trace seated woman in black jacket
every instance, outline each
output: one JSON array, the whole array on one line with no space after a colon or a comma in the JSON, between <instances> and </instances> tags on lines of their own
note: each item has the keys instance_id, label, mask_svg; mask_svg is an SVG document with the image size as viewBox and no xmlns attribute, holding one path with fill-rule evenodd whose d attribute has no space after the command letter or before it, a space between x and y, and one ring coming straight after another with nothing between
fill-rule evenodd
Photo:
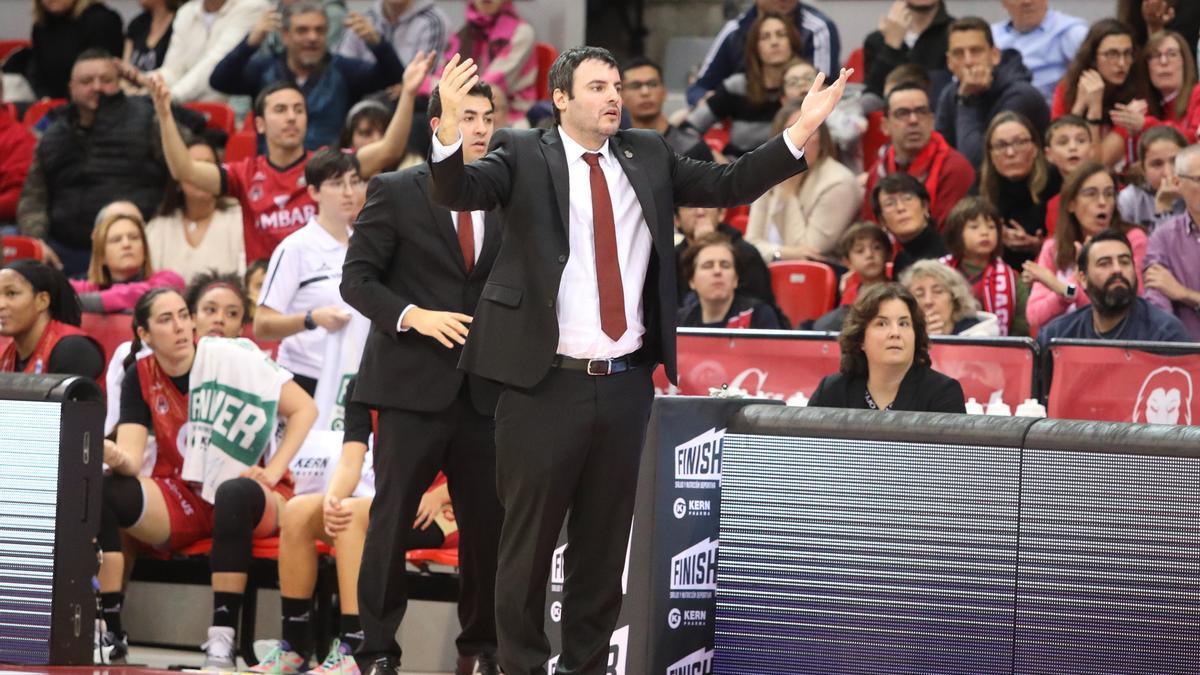
<instances>
[{"instance_id":1,"label":"seated woman in black jacket","mask_svg":"<svg viewBox=\"0 0 1200 675\"><path fill-rule=\"evenodd\" d=\"M935 371L930 367L929 342L923 313L914 297L902 286L895 282L870 287L860 295L852 307L839 337L841 356L840 372L823 378L809 401L809 407L826 407L929 412L965 412L963 391L958 381Z\"/></svg>"},{"instance_id":2,"label":"seated woman in black jacket","mask_svg":"<svg viewBox=\"0 0 1200 675\"><path fill-rule=\"evenodd\" d=\"M749 296L737 292L738 276L735 260L735 249L729 238L717 231L698 237L682 256L681 265L690 287L694 292L685 298L678 312L678 327L779 329L784 328L774 307Z\"/></svg>"}]
</instances>

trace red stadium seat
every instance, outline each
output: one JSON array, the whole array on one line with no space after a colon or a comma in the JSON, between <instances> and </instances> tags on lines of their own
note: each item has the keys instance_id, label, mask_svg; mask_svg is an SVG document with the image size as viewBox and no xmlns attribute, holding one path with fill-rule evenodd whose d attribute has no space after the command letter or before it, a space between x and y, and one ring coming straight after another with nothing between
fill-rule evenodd
<instances>
[{"instance_id":1,"label":"red stadium seat","mask_svg":"<svg viewBox=\"0 0 1200 675\"><path fill-rule=\"evenodd\" d=\"M769 268L777 304L794 324L819 317L833 309L837 287L837 278L831 267L823 263L808 261L781 261L770 263Z\"/></svg>"},{"instance_id":2,"label":"red stadium seat","mask_svg":"<svg viewBox=\"0 0 1200 675\"><path fill-rule=\"evenodd\" d=\"M713 152L722 152L729 142L729 125L727 121L711 127L704 133L703 139Z\"/></svg>"},{"instance_id":3,"label":"red stadium seat","mask_svg":"<svg viewBox=\"0 0 1200 675\"><path fill-rule=\"evenodd\" d=\"M845 64L845 68L853 68L855 72L849 79L848 82L853 83L863 83L865 79L865 72L864 49L860 47L851 52ZM835 74L829 72L828 77L833 78Z\"/></svg>"},{"instance_id":4,"label":"red stadium seat","mask_svg":"<svg viewBox=\"0 0 1200 675\"><path fill-rule=\"evenodd\" d=\"M868 170L874 167L880 149L891 140L883 130L883 111L876 111L868 115L868 127L862 138L863 162L864 168Z\"/></svg>"},{"instance_id":5,"label":"red stadium seat","mask_svg":"<svg viewBox=\"0 0 1200 675\"><path fill-rule=\"evenodd\" d=\"M231 135L226 145L224 162L231 163L249 157L257 155L258 146L257 143L257 136L251 132L240 131Z\"/></svg>"},{"instance_id":6,"label":"red stadium seat","mask_svg":"<svg viewBox=\"0 0 1200 675\"><path fill-rule=\"evenodd\" d=\"M231 137L236 129L236 116L234 110L225 103L215 102L197 102L184 103L185 108L201 113L205 116L207 128L221 130Z\"/></svg>"},{"instance_id":7,"label":"red stadium seat","mask_svg":"<svg viewBox=\"0 0 1200 675\"><path fill-rule=\"evenodd\" d=\"M445 571L455 571L459 568L458 549L439 548L441 549L417 549L408 551L406 557L407 561L425 572L438 571L435 566L451 568Z\"/></svg>"},{"instance_id":8,"label":"red stadium seat","mask_svg":"<svg viewBox=\"0 0 1200 675\"><path fill-rule=\"evenodd\" d=\"M254 111L250 110L246 114L243 119L241 130L242 131L253 133L257 133L256 127L254 122L255 118Z\"/></svg>"},{"instance_id":9,"label":"red stadium seat","mask_svg":"<svg viewBox=\"0 0 1200 675\"><path fill-rule=\"evenodd\" d=\"M8 40L0 40L0 63L13 53L20 50L31 46L31 42L26 39L12 39Z\"/></svg>"},{"instance_id":10,"label":"red stadium seat","mask_svg":"<svg viewBox=\"0 0 1200 675\"><path fill-rule=\"evenodd\" d=\"M20 235L9 235L2 237L3 262L19 259L42 259L42 245L36 238Z\"/></svg>"},{"instance_id":11,"label":"red stadium seat","mask_svg":"<svg viewBox=\"0 0 1200 675\"><path fill-rule=\"evenodd\" d=\"M277 560L279 553L279 537L255 538L252 543L252 557L271 560ZM212 547L212 538L205 538L181 549L178 553L183 556L197 556L210 554Z\"/></svg>"},{"instance_id":12,"label":"red stadium seat","mask_svg":"<svg viewBox=\"0 0 1200 675\"><path fill-rule=\"evenodd\" d=\"M33 103L26 111L23 119L23 123L27 128L31 128L37 124L44 116L52 110L67 103L66 99L43 99Z\"/></svg>"},{"instance_id":13,"label":"red stadium seat","mask_svg":"<svg viewBox=\"0 0 1200 675\"><path fill-rule=\"evenodd\" d=\"M558 56L558 51L553 45L541 42L537 42L534 46L534 55L537 61L537 96L539 100L550 100L550 93L548 85L548 74L551 66Z\"/></svg>"},{"instance_id":14,"label":"red stadium seat","mask_svg":"<svg viewBox=\"0 0 1200 675\"><path fill-rule=\"evenodd\" d=\"M125 314L112 314L84 313L82 317L81 328L101 345L105 355L106 360L111 358L115 350L119 345L132 339L132 329L130 316Z\"/></svg>"},{"instance_id":15,"label":"red stadium seat","mask_svg":"<svg viewBox=\"0 0 1200 675\"><path fill-rule=\"evenodd\" d=\"M747 230L749 217L748 213L739 213L727 217L726 219L729 225L736 229L744 235Z\"/></svg>"}]
</instances>

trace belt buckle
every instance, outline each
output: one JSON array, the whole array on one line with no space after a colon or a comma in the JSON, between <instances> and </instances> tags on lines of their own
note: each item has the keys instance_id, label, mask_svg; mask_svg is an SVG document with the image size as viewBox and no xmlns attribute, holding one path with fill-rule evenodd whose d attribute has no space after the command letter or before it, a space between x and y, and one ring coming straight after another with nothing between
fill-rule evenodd
<instances>
[{"instance_id":1,"label":"belt buckle","mask_svg":"<svg viewBox=\"0 0 1200 675\"><path fill-rule=\"evenodd\" d=\"M605 359L590 359L587 364L586 373L591 376L606 376L612 373L613 358L607 358ZM593 365L598 365L604 368L601 370L593 370Z\"/></svg>"}]
</instances>

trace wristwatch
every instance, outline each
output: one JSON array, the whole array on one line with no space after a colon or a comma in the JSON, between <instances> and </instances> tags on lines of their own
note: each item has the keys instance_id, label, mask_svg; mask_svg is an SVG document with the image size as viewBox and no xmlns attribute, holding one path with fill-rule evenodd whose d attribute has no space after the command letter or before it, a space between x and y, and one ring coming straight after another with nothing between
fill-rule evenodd
<instances>
[{"instance_id":1,"label":"wristwatch","mask_svg":"<svg viewBox=\"0 0 1200 675\"><path fill-rule=\"evenodd\" d=\"M314 319L312 310L308 310L305 314L304 319L304 326L306 330L313 330L317 328L317 324Z\"/></svg>"},{"instance_id":2,"label":"wristwatch","mask_svg":"<svg viewBox=\"0 0 1200 675\"><path fill-rule=\"evenodd\" d=\"M1077 292L1077 288L1075 284L1068 283L1063 293L1064 297L1069 300L1074 300Z\"/></svg>"},{"instance_id":3,"label":"wristwatch","mask_svg":"<svg viewBox=\"0 0 1200 675\"><path fill-rule=\"evenodd\" d=\"M772 253L772 261L781 261L783 257L781 250L777 249Z\"/></svg>"}]
</instances>

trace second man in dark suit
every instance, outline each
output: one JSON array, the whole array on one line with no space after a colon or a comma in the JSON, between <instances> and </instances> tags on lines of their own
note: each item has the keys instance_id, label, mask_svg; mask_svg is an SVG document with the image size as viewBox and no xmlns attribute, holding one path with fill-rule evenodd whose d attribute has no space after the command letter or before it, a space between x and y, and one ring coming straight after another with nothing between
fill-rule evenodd
<instances>
[{"instance_id":1,"label":"second man in dark suit","mask_svg":"<svg viewBox=\"0 0 1200 675\"><path fill-rule=\"evenodd\" d=\"M419 501L439 470L446 474L460 534L459 554L461 575L458 673L473 673L477 659L481 674L495 673L496 629L494 611L496 559L503 512L497 497L492 419L498 394L497 386L456 368L472 315L502 242L498 220L482 211L453 212L433 203L427 165L373 178L346 257L341 288L344 299L373 322L360 367L355 399L380 410L374 457L377 492L372 506L359 581L360 613L364 636L359 661L370 661L373 675L389 675L398 669L401 651L394 637L407 609L405 535L413 525ZM493 129L491 88L481 83L471 88L454 114L464 136L467 162L485 155ZM435 126L443 113L438 89L433 90L428 113Z\"/></svg>"}]
</instances>

